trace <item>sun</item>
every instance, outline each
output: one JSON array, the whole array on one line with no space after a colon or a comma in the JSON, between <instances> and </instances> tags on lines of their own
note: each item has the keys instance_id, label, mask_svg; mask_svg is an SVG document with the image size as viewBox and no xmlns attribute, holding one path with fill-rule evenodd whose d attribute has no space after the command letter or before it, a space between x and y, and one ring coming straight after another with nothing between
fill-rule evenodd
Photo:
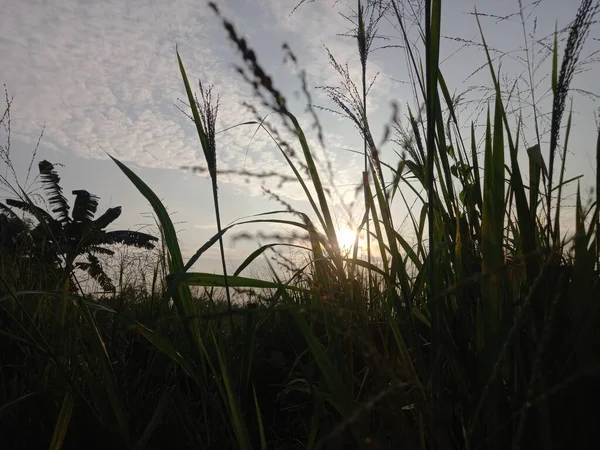
<instances>
[{"instance_id":1,"label":"sun","mask_svg":"<svg viewBox=\"0 0 600 450\"><path fill-rule=\"evenodd\" d=\"M337 232L337 237L340 248L343 252L348 252L353 250L356 238L356 232L349 227L342 227ZM362 239L359 238L359 249L362 245Z\"/></svg>"}]
</instances>

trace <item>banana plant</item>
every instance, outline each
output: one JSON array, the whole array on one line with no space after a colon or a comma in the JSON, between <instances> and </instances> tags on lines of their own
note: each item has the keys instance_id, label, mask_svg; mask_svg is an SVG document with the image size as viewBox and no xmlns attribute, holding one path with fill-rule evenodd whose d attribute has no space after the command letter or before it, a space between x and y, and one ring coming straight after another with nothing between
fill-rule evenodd
<instances>
[{"instance_id":1,"label":"banana plant","mask_svg":"<svg viewBox=\"0 0 600 450\"><path fill-rule=\"evenodd\" d=\"M151 250L158 239L150 234L128 230L106 230L121 214L122 210L120 206L109 208L95 219L99 198L85 190L75 190L71 192L75 196L72 211L60 185L60 178L53 164L44 160L38 164L41 183L45 193L45 200L48 205L48 210L36 205L25 192L21 192L21 199L7 199L5 204L0 203L0 210L4 248L18 250L23 257L36 258L60 269L63 274L63 280L72 279L75 268L85 271L107 291L114 291L114 285L102 266L98 255L112 256L115 252L109 248L115 244L122 244ZM25 215L18 215L13 209L21 210Z\"/></svg>"}]
</instances>

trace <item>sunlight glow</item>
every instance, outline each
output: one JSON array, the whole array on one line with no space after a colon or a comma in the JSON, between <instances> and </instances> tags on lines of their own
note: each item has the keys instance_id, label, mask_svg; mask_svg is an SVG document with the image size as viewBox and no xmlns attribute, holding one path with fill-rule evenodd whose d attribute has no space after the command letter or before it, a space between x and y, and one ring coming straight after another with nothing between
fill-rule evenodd
<instances>
[{"instance_id":1,"label":"sunlight glow","mask_svg":"<svg viewBox=\"0 0 600 450\"><path fill-rule=\"evenodd\" d=\"M338 241L340 248L343 252L348 252L353 250L356 237L355 231L348 227L343 227L337 231L337 235ZM359 238L358 244L360 250L363 246L362 239Z\"/></svg>"}]
</instances>

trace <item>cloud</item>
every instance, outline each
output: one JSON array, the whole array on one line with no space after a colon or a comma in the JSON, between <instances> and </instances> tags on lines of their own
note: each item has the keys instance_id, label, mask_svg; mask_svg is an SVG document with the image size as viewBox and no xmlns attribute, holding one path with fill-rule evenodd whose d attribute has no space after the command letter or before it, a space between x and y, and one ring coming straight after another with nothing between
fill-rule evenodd
<instances>
[{"instance_id":1,"label":"cloud","mask_svg":"<svg viewBox=\"0 0 600 450\"><path fill-rule=\"evenodd\" d=\"M3 80L15 98L13 109L13 134L17 138L33 146L45 124L44 146L90 158L104 158L104 149L125 162L132 162L141 167L177 168L184 165L204 165L204 159L193 125L175 106L184 94L175 56L175 44L179 46L190 80L201 78L205 84L215 83L215 92L221 95L218 129L254 118L241 104L246 101L253 102L249 89L231 67L237 56L220 24L206 5L193 0L179 0L175 2L139 3L116 1L51 0L47 2L25 0L21 2L5 2L0 29L0 59L8 62L3 68ZM289 167L269 137L261 130L252 138L256 126L243 126L218 135L219 168L226 171L243 170L258 172L268 171L291 175ZM270 11L276 19L267 34L279 43L291 37L304 47L303 28L297 19L286 20L292 5L265 0L250 7L242 2L225 2L224 14L240 24L240 33L246 25ZM328 7L300 8L300 21L310 14L310 61L317 61L317 54L324 55L320 40L325 40L331 32L323 33L323 25L314 21L316 16L336 27L341 23L338 13ZM245 176L229 174L220 176L221 181L237 184L251 195L262 195L261 184L277 190L278 180L248 183ZM284 195L297 200L305 198L301 188L295 183L286 185ZM264 60L266 65L276 71L281 69L281 52ZM296 78L288 73L281 78L284 92ZM258 47L265 47L264 34L256 38ZM310 62L308 69L316 73L320 63ZM343 166L337 173L345 182ZM330 133L329 138L335 140L340 137Z\"/></svg>"},{"instance_id":2,"label":"cloud","mask_svg":"<svg viewBox=\"0 0 600 450\"><path fill-rule=\"evenodd\" d=\"M190 15L174 31L169 24L182 19L176 12L179 8L136 6L122 2L80 2L67 0L51 2L10 2L3 9L0 54L3 61L9 61L3 80L17 97L13 113L18 124L17 132L30 137L37 134L43 125L47 125L46 142L88 156L100 156L99 143L114 143L118 156L133 156L152 138L157 138L157 145L165 145L164 137L181 135L181 124L164 119L174 116L171 105L180 93L174 54L174 43L184 41L191 28L206 30L206 17L200 12ZM200 60L205 64L216 65L216 58L208 49L200 47L189 60L193 64ZM206 32L198 31L198 37L203 38Z\"/></svg>"}]
</instances>

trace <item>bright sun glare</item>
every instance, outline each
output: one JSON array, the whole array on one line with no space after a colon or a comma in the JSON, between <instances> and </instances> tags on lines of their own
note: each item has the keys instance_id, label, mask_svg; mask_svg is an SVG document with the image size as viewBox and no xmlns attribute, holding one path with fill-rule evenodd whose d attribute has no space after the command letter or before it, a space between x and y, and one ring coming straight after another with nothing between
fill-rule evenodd
<instances>
[{"instance_id":1,"label":"bright sun glare","mask_svg":"<svg viewBox=\"0 0 600 450\"><path fill-rule=\"evenodd\" d=\"M337 235L339 245L342 251L351 251L354 245L356 236L354 231L348 227L345 227L338 230ZM359 249L362 245L362 241L363 240L359 239Z\"/></svg>"}]
</instances>

